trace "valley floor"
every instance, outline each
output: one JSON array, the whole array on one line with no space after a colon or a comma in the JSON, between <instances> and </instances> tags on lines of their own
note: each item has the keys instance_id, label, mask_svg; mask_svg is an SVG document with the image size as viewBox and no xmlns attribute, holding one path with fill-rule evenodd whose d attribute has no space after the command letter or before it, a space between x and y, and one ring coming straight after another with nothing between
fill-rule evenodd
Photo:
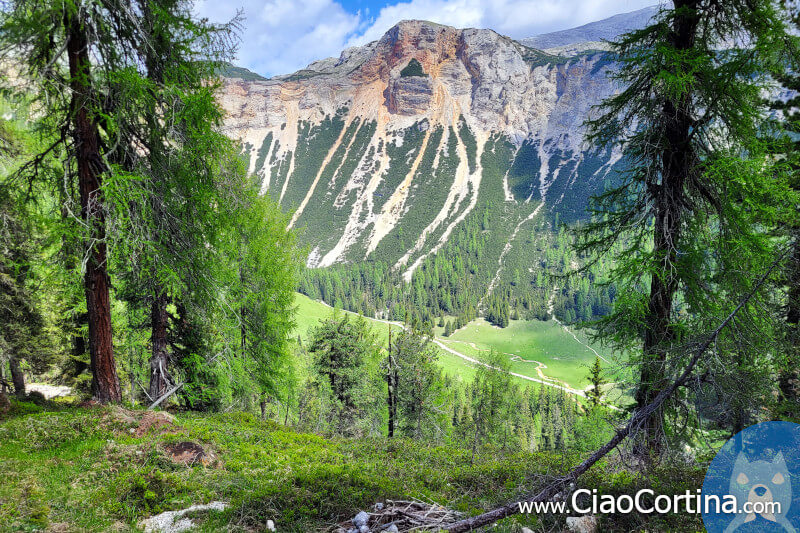
<instances>
[{"instance_id":1,"label":"valley floor","mask_svg":"<svg viewBox=\"0 0 800 533\"><path fill-rule=\"evenodd\" d=\"M442 336L443 328L438 327L434 329L436 343L440 348L440 363L448 374L455 379L470 381L475 371L475 362L492 349L507 355L511 364L511 372L524 384L538 383L563 389L578 397L582 397L588 385L589 369L596 356L600 356L606 371L617 371L619 364L610 350L590 341L584 332L567 327L557 321L512 320L507 328L500 328L492 325L481 318L474 320L448 337ZM324 303L297 293L295 302L298 308L296 334L305 340L309 329L331 315L332 309ZM366 318L384 343L388 340L389 327L400 327L399 323L390 323L386 321ZM612 400L619 395L610 395Z\"/></svg>"}]
</instances>

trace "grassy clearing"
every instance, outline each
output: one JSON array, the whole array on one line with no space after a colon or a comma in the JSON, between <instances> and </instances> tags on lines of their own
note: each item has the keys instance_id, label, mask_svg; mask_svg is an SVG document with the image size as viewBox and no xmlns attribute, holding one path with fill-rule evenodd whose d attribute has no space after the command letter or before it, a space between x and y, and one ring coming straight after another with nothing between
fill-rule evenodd
<instances>
[{"instance_id":1,"label":"grassy clearing","mask_svg":"<svg viewBox=\"0 0 800 533\"><path fill-rule=\"evenodd\" d=\"M491 349L507 354L512 361L511 371L536 378L541 378L536 370L538 363L521 361L536 361L545 365L541 370L544 375L565 382L575 388L585 388L588 384L589 366L594 362L595 354L588 346L590 346L606 359L613 360L610 351L598 345L590 343L583 332L573 331L578 340L554 321L511 321L507 328L498 328L481 319L477 319L444 340L448 346L472 357Z\"/></svg>"},{"instance_id":2,"label":"grassy clearing","mask_svg":"<svg viewBox=\"0 0 800 533\"><path fill-rule=\"evenodd\" d=\"M449 347L469 357L477 358L491 349L527 360L540 362L547 366L540 371L547 377L562 381L575 388L585 388L588 384L589 366L594 362L595 354L587 346L591 347L604 357L613 361L610 350L591 343L584 332L572 330L578 340L553 321L511 321L508 328L498 328L481 319L476 319L449 337L441 337L443 328L434 328L438 339ZM305 341L309 330L333 312L332 308L298 293L296 303L298 308L296 333ZM441 351L440 363L449 375L470 382L475 372L473 364L452 354ZM539 379L540 375L536 369L540 364L520 361L512 361L511 371ZM383 343L387 341L389 325L368 318Z\"/></svg>"},{"instance_id":3,"label":"grassy clearing","mask_svg":"<svg viewBox=\"0 0 800 533\"><path fill-rule=\"evenodd\" d=\"M226 512L200 515L200 531L264 531L267 519L275 520L279 531L322 531L387 498L417 498L440 503L469 514L522 496L525 490L536 489L548 476L559 475L578 460L578 456L496 449L484 449L471 464L469 446L424 444L404 439L332 439L297 432L243 413L221 414L177 413L173 424L141 434L136 428L143 412L104 408L80 408L64 404L12 402L12 411L0 417L0 531L137 531L140 520L160 512L221 499L231 505ZM601 530L681 531L695 518L685 516L656 518L630 516L605 518ZM619 467L604 463L581 483L608 493L633 493L643 481ZM185 441L197 442L219 458L212 466L175 464L165 455L165 445ZM666 494L701 484L702 468L684 467L682 471L659 474L658 491ZM542 532L564 526L560 517L522 517L503 523L493 531L519 532L522 524ZM690 530L700 529L695 519Z\"/></svg>"}]
</instances>

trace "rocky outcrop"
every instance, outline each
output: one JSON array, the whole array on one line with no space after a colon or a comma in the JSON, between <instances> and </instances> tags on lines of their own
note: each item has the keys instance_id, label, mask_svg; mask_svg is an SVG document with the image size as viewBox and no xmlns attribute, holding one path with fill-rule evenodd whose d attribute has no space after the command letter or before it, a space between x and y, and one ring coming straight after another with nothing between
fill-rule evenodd
<instances>
[{"instance_id":1,"label":"rocky outcrop","mask_svg":"<svg viewBox=\"0 0 800 533\"><path fill-rule=\"evenodd\" d=\"M614 90L605 75L605 62L600 54L578 57L569 61L549 62L547 56L490 30L472 29L461 30L422 21L404 21L392 28L378 41L359 48L345 50L339 58L319 61L296 73L263 81L226 80L221 100L227 113L226 126L230 134L252 142L266 129L279 128L289 120L318 121L347 105L353 115L372 118L384 117L388 130L407 121L393 119L393 115L425 117L447 122L462 115L470 125L487 132L501 132L518 142L530 137L551 137L574 130L575 120L560 121L564 116L583 118L587 109ZM428 77L401 78L398 73L412 58L419 61Z\"/></svg>"},{"instance_id":2,"label":"rocky outcrop","mask_svg":"<svg viewBox=\"0 0 800 533\"><path fill-rule=\"evenodd\" d=\"M430 107L433 96L433 85L430 78L426 76L413 76L411 77L396 77L390 80L387 90L386 105L389 113L409 116L426 114Z\"/></svg>"},{"instance_id":3,"label":"rocky outcrop","mask_svg":"<svg viewBox=\"0 0 800 533\"><path fill-rule=\"evenodd\" d=\"M488 182L501 189L510 210L518 210L521 220L529 220L537 201L553 207L571 202L571 213L601 183L619 157L607 152L601 161L587 154L581 127L595 105L615 90L606 73L612 63L600 52L566 58L546 54L489 30L455 28L423 21L402 21L387 32L380 40L341 52L341 56L318 61L295 73L266 80L225 79L220 99L226 113L225 131L243 142L252 173L261 176L263 188L294 214L290 225L309 228L302 237L310 250L308 266L323 266L378 255L410 275L425 258L436 253L473 210L482 208ZM413 61L419 62L423 75L400 74ZM502 152L504 160L486 168L483 155L498 158Z\"/></svg>"}]
</instances>

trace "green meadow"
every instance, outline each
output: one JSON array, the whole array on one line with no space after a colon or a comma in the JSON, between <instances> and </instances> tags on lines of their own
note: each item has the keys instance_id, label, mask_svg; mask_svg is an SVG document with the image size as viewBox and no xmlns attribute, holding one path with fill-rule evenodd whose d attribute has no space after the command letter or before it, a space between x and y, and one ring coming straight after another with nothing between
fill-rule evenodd
<instances>
[{"instance_id":1,"label":"green meadow","mask_svg":"<svg viewBox=\"0 0 800 533\"><path fill-rule=\"evenodd\" d=\"M447 338L440 335L442 328L435 328L436 338L446 346L470 358L477 359L492 349L507 355L511 363L511 372L580 389L588 387L589 366L593 363L596 353L611 363L603 362L603 366L607 369L616 364L613 353L607 348L591 342L585 332L569 328L569 332L555 321L511 321L507 328L497 328L479 317ZM296 334L306 341L310 329L334 312L330 307L298 293L296 298L297 314ZM441 350L440 362L446 373L457 379L470 381L475 373L474 364L451 353ZM368 318L382 343L387 341L390 326L384 322Z\"/></svg>"}]
</instances>

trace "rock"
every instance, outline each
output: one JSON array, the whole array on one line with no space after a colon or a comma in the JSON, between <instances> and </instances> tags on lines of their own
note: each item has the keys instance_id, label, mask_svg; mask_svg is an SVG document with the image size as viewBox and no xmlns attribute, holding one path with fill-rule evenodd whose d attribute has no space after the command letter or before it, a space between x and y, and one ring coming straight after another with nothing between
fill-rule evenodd
<instances>
[{"instance_id":1,"label":"rock","mask_svg":"<svg viewBox=\"0 0 800 533\"><path fill-rule=\"evenodd\" d=\"M28 383L26 386L26 391L30 394L37 391L44 399L51 399L57 397L69 396L72 392L71 387L36 383Z\"/></svg>"},{"instance_id":2,"label":"rock","mask_svg":"<svg viewBox=\"0 0 800 533\"><path fill-rule=\"evenodd\" d=\"M430 105L433 95L433 85L429 77L401 77L392 79L387 90L387 96L386 107L390 113L409 116L416 115L420 115L426 113Z\"/></svg>"},{"instance_id":3,"label":"rock","mask_svg":"<svg viewBox=\"0 0 800 533\"><path fill-rule=\"evenodd\" d=\"M266 525L267 530L270 531L276 531L275 525L273 520L267 520Z\"/></svg>"},{"instance_id":4,"label":"rock","mask_svg":"<svg viewBox=\"0 0 800 533\"><path fill-rule=\"evenodd\" d=\"M594 515L585 515L577 517L566 517L566 523L568 530L577 533L597 533L599 530L597 517Z\"/></svg>"},{"instance_id":5,"label":"rock","mask_svg":"<svg viewBox=\"0 0 800 533\"><path fill-rule=\"evenodd\" d=\"M384 506L385 505L381 502L379 502L374 505L374 509L377 511L379 511L383 510Z\"/></svg>"},{"instance_id":6,"label":"rock","mask_svg":"<svg viewBox=\"0 0 800 533\"><path fill-rule=\"evenodd\" d=\"M25 399L37 405L44 405L47 399L45 395L37 390L32 390L26 394Z\"/></svg>"},{"instance_id":7,"label":"rock","mask_svg":"<svg viewBox=\"0 0 800 533\"><path fill-rule=\"evenodd\" d=\"M190 529L195 526L191 519L183 517L187 514L202 511L221 511L227 508L227 503L216 501L206 505L195 505L183 510L177 511L168 511L144 520L139 524L145 533L179 533Z\"/></svg>"},{"instance_id":8,"label":"rock","mask_svg":"<svg viewBox=\"0 0 800 533\"><path fill-rule=\"evenodd\" d=\"M384 533L399 533L399 530L397 526L393 523L386 528L381 532Z\"/></svg>"},{"instance_id":9,"label":"rock","mask_svg":"<svg viewBox=\"0 0 800 533\"><path fill-rule=\"evenodd\" d=\"M530 529L526 527L523 527L521 531L521 533L532 533L534 532Z\"/></svg>"},{"instance_id":10,"label":"rock","mask_svg":"<svg viewBox=\"0 0 800 533\"><path fill-rule=\"evenodd\" d=\"M361 525L359 528L359 533L370 533L370 528L366 525Z\"/></svg>"},{"instance_id":11,"label":"rock","mask_svg":"<svg viewBox=\"0 0 800 533\"><path fill-rule=\"evenodd\" d=\"M366 511L361 511L354 517L352 521L355 526L359 528L363 525L367 524L369 519L369 515Z\"/></svg>"}]
</instances>

